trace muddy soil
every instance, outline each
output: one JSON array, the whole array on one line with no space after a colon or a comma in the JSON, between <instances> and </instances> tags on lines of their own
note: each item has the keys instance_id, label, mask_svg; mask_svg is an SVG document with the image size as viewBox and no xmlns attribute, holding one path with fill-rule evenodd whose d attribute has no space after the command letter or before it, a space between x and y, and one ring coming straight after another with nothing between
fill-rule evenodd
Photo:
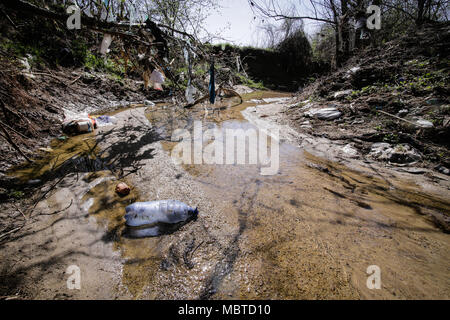
<instances>
[{"instance_id":1,"label":"muddy soil","mask_svg":"<svg viewBox=\"0 0 450 320\"><path fill-rule=\"evenodd\" d=\"M36 199L44 195L22 229L1 241L1 294L10 297L40 299L345 299L450 299L450 283L447 275L450 262L449 235L442 230L450 211L448 178L442 175L419 176L348 158L335 143L297 131L288 126L281 113L290 101L271 98L283 96L276 93L254 93L244 96L246 102L241 106L230 100L221 101L214 109L204 104L188 111L161 103L151 108L138 107L126 108L115 114L118 120L117 125L98 128L94 134L78 136L54 147L55 152L47 155L38 170L24 170L15 172L25 179L47 176L48 181ZM279 129L279 171L274 175L262 176L260 165L179 165L170 156L176 144L170 138L175 128L192 130L195 120L203 120L202 128ZM133 201L177 199L199 209L199 217L173 233L151 238L131 239L124 235L124 208ZM66 282L69 276L65 272L69 265L77 265L81 270L81 290L68 290ZM381 269L381 289L368 289L366 268L375 264ZM133 187L129 196L119 197L113 190L120 180ZM22 216L10 206L18 218Z\"/></svg>"}]
</instances>

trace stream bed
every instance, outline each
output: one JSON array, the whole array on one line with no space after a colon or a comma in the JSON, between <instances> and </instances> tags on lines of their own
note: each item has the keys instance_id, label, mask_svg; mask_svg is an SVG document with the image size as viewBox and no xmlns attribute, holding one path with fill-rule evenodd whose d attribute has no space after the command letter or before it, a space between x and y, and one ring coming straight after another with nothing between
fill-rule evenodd
<instances>
[{"instance_id":1,"label":"stream bed","mask_svg":"<svg viewBox=\"0 0 450 320\"><path fill-rule=\"evenodd\" d=\"M76 297L110 298L110 289L114 298L157 299L302 299L450 298L450 281L448 276L450 263L449 236L433 224L433 213L450 214L449 194L426 193L411 180L407 181L375 172L362 172L316 156L302 149L287 139L270 140L265 147L269 153L278 144L279 160L276 172L270 175L261 175L261 164L176 164L170 156L179 143L171 138L175 129L193 131L196 121L201 121L200 129L261 130L242 114L247 107L270 108L271 104L282 105L290 95L273 92L256 92L245 96L242 105L233 99L224 99L214 107L201 105L185 110L161 104L147 108L139 106L114 112L118 124L100 128L94 133L72 137L66 141L53 143L51 148L35 166L16 170L15 174L25 181L31 179L53 180L62 177L62 182L38 208L51 211L72 199L70 210L82 229L84 219L99 236L103 256L114 257L114 263L107 259L85 268L89 279L97 278L105 283L102 291L88 285ZM124 207L136 201L149 201L163 199L179 200L199 209L198 219L183 226L173 233L156 237L134 239L124 236ZM382 273L381 290L367 288L367 267L377 265ZM133 187L129 196L120 197L113 191L119 180ZM98 270L108 265L115 278L104 278ZM69 252L78 244L69 241L63 244ZM200 137L204 149L213 141ZM66 237L76 237L77 229ZM44 241L37 237L28 241ZM251 151L247 150L243 153L248 157Z\"/></svg>"}]
</instances>

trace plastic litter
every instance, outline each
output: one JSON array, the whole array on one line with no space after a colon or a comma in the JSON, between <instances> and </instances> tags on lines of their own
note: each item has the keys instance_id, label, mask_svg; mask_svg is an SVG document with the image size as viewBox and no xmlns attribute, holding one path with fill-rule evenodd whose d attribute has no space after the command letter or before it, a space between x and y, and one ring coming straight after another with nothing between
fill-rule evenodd
<instances>
[{"instance_id":1,"label":"plastic litter","mask_svg":"<svg viewBox=\"0 0 450 320\"><path fill-rule=\"evenodd\" d=\"M130 205L125 208L126 214L125 213L126 224L128 228L129 235L133 237L139 237L156 236L164 233L168 226L166 225L173 225L178 226L191 220L196 218L198 214L198 208L193 208L182 202L177 200L157 200L159 201L140 202L136 202Z\"/></svg>"},{"instance_id":2,"label":"plastic litter","mask_svg":"<svg viewBox=\"0 0 450 320\"><path fill-rule=\"evenodd\" d=\"M185 94L186 99L188 103L189 104L193 104L195 101L194 97L197 91L197 89L189 83L186 89Z\"/></svg>"},{"instance_id":3,"label":"plastic litter","mask_svg":"<svg viewBox=\"0 0 450 320\"><path fill-rule=\"evenodd\" d=\"M102 41L100 48L100 52L103 56L104 55L110 50L108 50L110 45L111 45L112 41L112 35L110 34L105 34Z\"/></svg>"},{"instance_id":4,"label":"plastic litter","mask_svg":"<svg viewBox=\"0 0 450 320\"><path fill-rule=\"evenodd\" d=\"M79 134L86 133L94 131L97 126L96 120L86 113L77 114L68 112L65 116L65 120L62 125L62 129L64 133L69 134Z\"/></svg>"},{"instance_id":5,"label":"plastic litter","mask_svg":"<svg viewBox=\"0 0 450 320\"><path fill-rule=\"evenodd\" d=\"M159 70L155 69L152 73L150 77L150 83L152 84L154 89L157 90L162 91L162 85L164 82L165 78L163 74Z\"/></svg>"},{"instance_id":6,"label":"plastic litter","mask_svg":"<svg viewBox=\"0 0 450 320\"><path fill-rule=\"evenodd\" d=\"M95 129L95 122L91 119L87 119L69 120L64 122L62 125L62 129L64 133L69 134L79 134L91 132Z\"/></svg>"},{"instance_id":7,"label":"plastic litter","mask_svg":"<svg viewBox=\"0 0 450 320\"><path fill-rule=\"evenodd\" d=\"M192 71L191 56L191 52L185 48L184 53L185 59L188 64L188 83L187 87L185 91L185 96L188 103L188 104L192 104L195 102L195 98L194 98L197 91L195 87L191 84L192 78Z\"/></svg>"},{"instance_id":8,"label":"plastic litter","mask_svg":"<svg viewBox=\"0 0 450 320\"><path fill-rule=\"evenodd\" d=\"M113 125L117 123L117 118L113 116L109 116L103 115L95 118L97 126L101 127L111 125Z\"/></svg>"},{"instance_id":9,"label":"plastic litter","mask_svg":"<svg viewBox=\"0 0 450 320\"><path fill-rule=\"evenodd\" d=\"M210 73L209 90L209 99L211 104L214 104L215 102L216 95L215 92L215 75L214 62L212 61L210 66L209 75Z\"/></svg>"},{"instance_id":10,"label":"plastic litter","mask_svg":"<svg viewBox=\"0 0 450 320\"><path fill-rule=\"evenodd\" d=\"M149 100L145 100L144 103L145 106L155 106L155 103Z\"/></svg>"},{"instance_id":11,"label":"plastic litter","mask_svg":"<svg viewBox=\"0 0 450 320\"><path fill-rule=\"evenodd\" d=\"M27 183L29 185L37 185L41 183L42 181L39 179L36 179L32 180L28 180Z\"/></svg>"}]
</instances>

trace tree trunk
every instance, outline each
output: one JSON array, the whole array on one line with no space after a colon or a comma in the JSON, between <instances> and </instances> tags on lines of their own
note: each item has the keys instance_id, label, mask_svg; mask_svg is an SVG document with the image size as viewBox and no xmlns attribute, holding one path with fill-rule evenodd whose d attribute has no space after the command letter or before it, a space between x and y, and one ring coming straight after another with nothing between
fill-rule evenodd
<instances>
[{"instance_id":1,"label":"tree trunk","mask_svg":"<svg viewBox=\"0 0 450 320\"><path fill-rule=\"evenodd\" d=\"M425 4L426 0L418 0L418 10L416 24L419 26L423 24L424 16L424 12Z\"/></svg>"},{"instance_id":2,"label":"tree trunk","mask_svg":"<svg viewBox=\"0 0 450 320\"><path fill-rule=\"evenodd\" d=\"M341 21L341 28L342 50L342 56L343 60L345 60L349 57L350 53L351 46L350 41L350 34L349 17L348 0L341 0L342 19L340 19Z\"/></svg>"}]
</instances>

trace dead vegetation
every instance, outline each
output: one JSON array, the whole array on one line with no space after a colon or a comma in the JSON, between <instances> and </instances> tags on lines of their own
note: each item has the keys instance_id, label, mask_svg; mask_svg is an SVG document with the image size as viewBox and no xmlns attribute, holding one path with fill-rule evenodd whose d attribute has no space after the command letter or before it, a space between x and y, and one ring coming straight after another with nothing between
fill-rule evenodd
<instances>
[{"instance_id":1,"label":"dead vegetation","mask_svg":"<svg viewBox=\"0 0 450 320\"><path fill-rule=\"evenodd\" d=\"M442 166L448 168L450 164L449 144L450 138L450 128L449 81L450 61L448 57L448 48L450 44L450 25L446 23L435 23L416 30L412 30L398 39L389 42L379 48L369 47L355 55L341 68L335 72L320 78L301 92L298 97L298 104L288 109L287 114L293 125L312 134L326 137L335 140L347 140L364 154L368 154L373 143L382 142L393 144L409 144L421 152L424 160L419 166L436 168ZM344 114L340 118L330 121L306 118L304 114L310 106L317 107L336 107ZM420 120L424 120L431 126L425 129L416 123ZM306 120L311 122L311 128L302 127Z\"/></svg>"}]
</instances>

